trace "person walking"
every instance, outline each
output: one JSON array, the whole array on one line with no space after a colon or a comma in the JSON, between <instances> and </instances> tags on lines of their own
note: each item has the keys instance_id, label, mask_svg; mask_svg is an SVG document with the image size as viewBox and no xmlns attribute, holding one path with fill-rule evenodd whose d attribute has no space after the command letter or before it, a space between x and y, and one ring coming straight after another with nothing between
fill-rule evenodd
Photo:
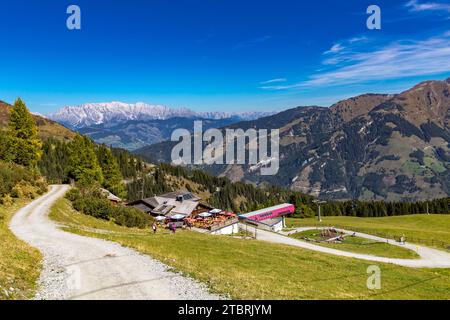
<instances>
[{"instance_id":1,"label":"person walking","mask_svg":"<svg viewBox=\"0 0 450 320\"><path fill-rule=\"evenodd\" d=\"M157 230L157 228L156 223L153 223L152 228L154 234L156 234Z\"/></svg>"}]
</instances>

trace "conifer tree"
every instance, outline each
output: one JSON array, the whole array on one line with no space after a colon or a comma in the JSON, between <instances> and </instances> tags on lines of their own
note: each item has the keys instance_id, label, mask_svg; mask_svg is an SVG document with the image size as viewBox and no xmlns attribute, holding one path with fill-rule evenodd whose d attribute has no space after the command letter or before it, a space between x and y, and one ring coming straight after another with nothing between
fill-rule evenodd
<instances>
[{"instance_id":1,"label":"conifer tree","mask_svg":"<svg viewBox=\"0 0 450 320\"><path fill-rule=\"evenodd\" d=\"M10 139L6 132L1 130L0 131L0 160L7 162L9 162L13 159L12 158L10 143Z\"/></svg>"},{"instance_id":2,"label":"conifer tree","mask_svg":"<svg viewBox=\"0 0 450 320\"><path fill-rule=\"evenodd\" d=\"M34 121L24 102L19 97L11 110L8 133L9 141L8 150L9 156L13 162L28 167L35 167L42 154L42 143L38 136L38 131Z\"/></svg>"},{"instance_id":3,"label":"conifer tree","mask_svg":"<svg viewBox=\"0 0 450 320\"><path fill-rule=\"evenodd\" d=\"M69 159L68 174L69 178L74 179L79 186L83 188L87 188L94 187L103 182L103 175L94 149L94 145L90 139L77 134L75 138L69 144Z\"/></svg>"},{"instance_id":4,"label":"conifer tree","mask_svg":"<svg viewBox=\"0 0 450 320\"><path fill-rule=\"evenodd\" d=\"M117 159L113 155L112 151L104 145L100 145L97 150L97 157L104 177L103 184L104 187L116 195L120 197L125 197L125 185L124 187L123 179Z\"/></svg>"}]
</instances>

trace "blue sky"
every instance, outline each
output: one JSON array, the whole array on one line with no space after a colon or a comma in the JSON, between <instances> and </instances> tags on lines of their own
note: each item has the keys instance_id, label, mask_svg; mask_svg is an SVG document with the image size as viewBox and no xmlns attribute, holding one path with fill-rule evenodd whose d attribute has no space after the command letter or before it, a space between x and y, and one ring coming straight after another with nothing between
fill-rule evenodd
<instances>
[{"instance_id":1,"label":"blue sky","mask_svg":"<svg viewBox=\"0 0 450 320\"><path fill-rule=\"evenodd\" d=\"M442 0L365 1L361 0L332 1L194 0L130 0L126 1L46 0L0 1L0 100L11 102L18 96L23 97L33 112L47 113L63 106L91 102L121 101L128 102L140 101L177 107L187 107L196 110L280 110L302 105L329 105L341 99L367 92L399 92L422 80L450 77L450 2ZM382 30L368 30L366 26L366 8L375 3L382 9ZM80 5L82 30L69 31L66 27L66 8L72 4Z\"/></svg>"}]
</instances>

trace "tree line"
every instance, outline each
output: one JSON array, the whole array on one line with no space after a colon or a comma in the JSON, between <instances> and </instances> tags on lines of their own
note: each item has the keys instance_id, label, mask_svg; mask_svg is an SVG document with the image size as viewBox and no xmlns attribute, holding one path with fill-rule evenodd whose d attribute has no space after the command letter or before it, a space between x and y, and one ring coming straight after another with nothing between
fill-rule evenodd
<instances>
[{"instance_id":1,"label":"tree line","mask_svg":"<svg viewBox=\"0 0 450 320\"><path fill-rule=\"evenodd\" d=\"M43 155L38 164L41 173L52 183L67 183L74 182L82 189L92 188L96 186L100 186L120 197L126 197L124 179L118 157L114 156L112 150L104 145L97 145L88 137L77 134L72 141L68 142L61 141L54 139L49 139L43 143Z\"/></svg>"},{"instance_id":2,"label":"tree line","mask_svg":"<svg viewBox=\"0 0 450 320\"><path fill-rule=\"evenodd\" d=\"M162 163L156 167L153 177L147 177L145 184L150 192L144 192L144 197L150 196L171 190L164 177L168 174L179 178L183 178L201 185L205 191L210 191L211 197L207 201L212 205L216 207L243 213L283 203L290 203L295 205L296 209L294 216L299 217L312 217L317 214L318 208L315 197L280 187L275 186L257 187L253 185L240 182L231 182L227 177L217 177L200 170L190 170L183 167ZM429 213L450 214L450 198L446 198L436 199L427 201L405 202L365 201L354 200L348 201L328 201L321 204L321 214L325 216L343 216L376 217ZM135 200L142 196L141 188L143 184L135 183L129 193ZM243 199L243 201L236 201L236 199Z\"/></svg>"}]
</instances>

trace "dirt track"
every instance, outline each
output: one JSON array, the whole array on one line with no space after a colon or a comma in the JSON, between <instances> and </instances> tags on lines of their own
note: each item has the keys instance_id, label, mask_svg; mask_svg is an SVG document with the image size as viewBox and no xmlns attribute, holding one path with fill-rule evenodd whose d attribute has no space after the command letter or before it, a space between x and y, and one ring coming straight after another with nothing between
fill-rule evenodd
<instances>
[{"instance_id":1,"label":"dirt track","mask_svg":"<svg viewBox=\"0 0 450 320\"><path fill-rule=\"evenodd\" d=\"M49 209L56 200L64 195L69 186L52 186L49 193L31 203L17 212L11 221L10 228L18 237L40 250L44 255L43 268L40 280L40 286L35 299L196 299L218 299L219 297L210 293L205 286L191 279L170 271L167 266L149 257L115 243L68 233L59 229L57 225L48 218Z\"/></svg>"},{"instance_id":2,"label":"dirt track","mask_svg":"<svg viewBox=\"0 0 450 320\"><path fill-rule=\"evenodd\" d=\"M402 266L418 268L450 268L450 253L440 250L430 248L414 244L400 244L390 239L386 239L375 236L357 232L355 235L359 237L378 241L387 242L392 245L398 246L415 251L420 257L419 259L401 259L381 257L372 255L355 253L326 247L295 239L287 236L289 234L313 229L317 229L314 227L301 227L290 233L280 234L262 230L257 230L257 239L270 242L290 245L312 250L330 254L378 262L390 263ZM337 229L346 233L353 234L353 232L351 231Z\"/></svg>"}]
</instances>

